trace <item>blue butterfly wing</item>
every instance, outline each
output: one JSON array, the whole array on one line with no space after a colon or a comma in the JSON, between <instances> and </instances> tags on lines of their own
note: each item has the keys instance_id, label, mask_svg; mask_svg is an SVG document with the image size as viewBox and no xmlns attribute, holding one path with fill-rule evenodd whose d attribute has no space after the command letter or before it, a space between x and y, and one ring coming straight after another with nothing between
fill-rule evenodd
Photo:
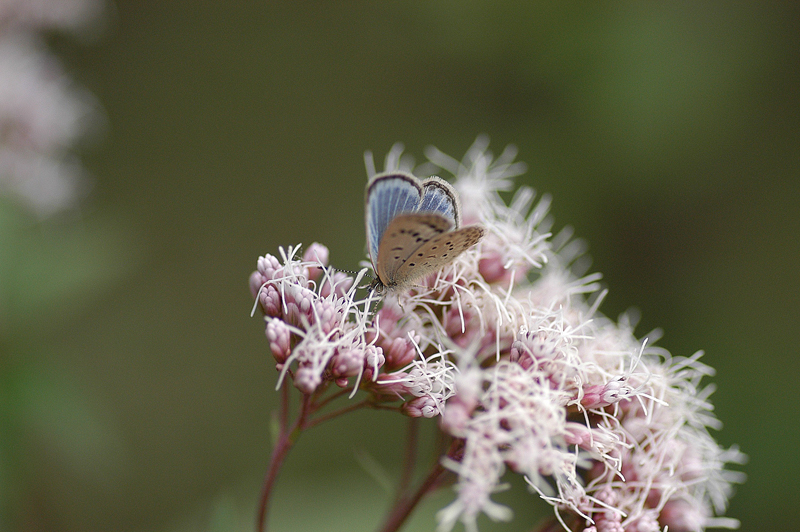
<instances>
[{"instance_id":1,"label":"blue butterfly wing","mask_svg":"<svg viewBox=\"0 0 800 532\"><path fill-rule=\"evenodd\" d=\"M455 191L450 184L436 177L432 177L423 182L423 195L419 207L418 212L423 213L429 212L439 214L449 219L452 223L454 228L458 227L460 223L458 204Z\"/></svg>"},{"instance_id":2,"label":"blue butterfly wing","mask_svg":"<svg viewBox=\"0 0 800 532\"><path fill-rule=\"evenodd\" d=\"M389 224L396 216L402 213L412 213L418 210L422 193L422 188L417 179L412 175L400 172L385 173L374 176L367 187L366 198L366 219L369 253L374 266L376 265L380 240Z\"/></svg>"}]
</instances>

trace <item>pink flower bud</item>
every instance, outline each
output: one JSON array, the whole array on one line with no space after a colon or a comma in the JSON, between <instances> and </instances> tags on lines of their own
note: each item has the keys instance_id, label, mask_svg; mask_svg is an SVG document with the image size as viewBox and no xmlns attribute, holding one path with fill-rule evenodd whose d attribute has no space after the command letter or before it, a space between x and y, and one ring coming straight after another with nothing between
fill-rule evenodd
<instances>
[{"instance_id":1,"label":"pink flower bud","mask_svg":"<svg viewBox=\"0 0 800 532\"><path fill-rule=\"evenodd\" d=\"M386 355L386 363L388 369L402 368L411 362L417 355L416 347L409 337L394 338L387 342L383 342L384 352ZM415 334L414 340L419 342L420 336Z\"/></svg>"},{"instance_id":2,"label":"pink flower bud","mask_svg":"<svg viewBox=\"0 0 800 532\"><path fill-rule=\"evenodd\" d=\"M400 396L408 394L409 392L407 384L408 382L408 373L397 371L399 372L385 373L380 375L374 385L374 391L383 395L395 395Z\"/></svg>"},{"instance_id":3,"label":"pink flower bud","mask_svg":"<svg viewBox=\"0 0 800 532\"><path fill-rule=\"evenodd\" d=\"M605 407L630 397L632 390L623 379L618 379L602 385L595 385L584 387L584 394L581 400L581 405L589 409Z\"/></svg>"},{"instance_id":4,"label":"pink flower bud","mask_svg":"<svg viewBox=\"0 0 800 532\"><path fill-rule=\"evenodd\" d=\"M301 367L297 369L294 378L294 384L303 394L312 394L322 382L321 376L312 368L306 367Z\"/></svg>"},{"instance_id":5,"label":"pink flower bud","mask_svg":"<svg viewBox=\"0 0 800 532\"><path fill-rule=\"evenodd\" d=\"M334 306L331 302L324 300L317 300L314 304L313 318L326 335L335 329L339 327L342 316L341 310Z\"/></svg>"},{"instance_id":6,"label":"pink flower bud","mask_svg":"<svg viewBox=\"0 0 800 532\"><path fill-rule=\"evenodd\" d=\"M306 262L318 263L322 266L327 266L329 258L329 251L327 247L321 244L314 242L306 250L303 256L303 261ZM315 281L320 275L322 271L321 267L317 266L308 266L308 278Z\"/></svg>"},{"instance_id":7,"label":"pink flower bud","mask_svg":"<svg viewBox=\"0 0 800 532\"><path fill-rule=\"evenodd\" d=\"M338 297L344 297L347 292L352 286L354 280L345 273L337 271L322 280L321 285L319 290L320 296L326 298L334 294Z\"/></svg>"},{"instance_id":8,"label":"pink flower bud","mask_svg":"<svg viewBox=\"0 0 800 532\"><path fill-rule=\"evenodd\" d=\"M424 396L422 397L418 397L403 404L401 410L410 417L419 417L432 418L439 414L440 410L434 399L428 396Z\"/></svg>"},{"instance_id":9,"label":"pink flower bud","mask_svg":"<svg viewBox=\"0 0 800 532\"><path fill-rule=\"evenodd\" d=\"M257 262L257 270L262 276L265 282L266 281L272 280L280 276L279 274L283 269L283 268L277 258L269 254L268 255L259 258Z\"/></svg>"},{"instance_id":10,"label":"pink flower bud","mask_svg":"<svg viewBox=\"0 0 800 532\"><path fill-rule=\"evenodd\" d=\"M367 346L365 350L364 359L364 364L365 368L375 370L382 368L386 361L382 347L371 346Z\"/></svg>"},{"instance_id":11,"label":"pink flower bud","mask_svg":"<svg viewBox=\"0 0 800 532\"><path fill-rule=\"evenodd\" d=\"M364 363L364 352L349 348L339 349L332 358L329 366L332 374L336 377L350 377L358 375L363 367Z\"/></svg>"},{"instance_id":12,"label":"pink flower bud","mask_svg":"<svg viewBox=\"0 0 800 532\"><path fill-rule=\"evenodd\" d=\"M263 275L259 271L255 271L250 274L249 280L249 287L252 295L255 299L259 294L259 292L262 286L266 281Z\"/></svg>"},{"instance_id":13,"label":"pink flower bud","mask_svg":"<svg viewBox=\"0 0 800 532\"><path fill-rule=\"evenodd\" d=\"M278 319L267 320L266 331L266 335L269 342L270 348L276 361L281 364L285 362L291 351L291 333L284 321Z\"/></svg>"},{"instance_id":14,"label":"pink flower bud","mask_svg":"<svg viewBox=\"0 0 800 532\"><path fill-rule=\"evenodd\" d=\"M290 324L301 327L304 325L301 316L309 322L313 322L311 308L318 296L312 291L302 286L291 284L285 287L286 309L286 319Z\"/></svg>"},{"instance_id":15,"label":"pink flower bud","mask_svg":"<svg viewBox=\"0 0 800 532\"><path fill-rule=\"evenodd\" d=\"M282 309L281 298L279 293L275 286L270 284L261 289L259 296L259 304L267 316L274 317L283 317Z\"/></svg>"},{"instance_id":16,"label":"pink flower bud","mask_svg":"<svg viewBox=\"0 0 800 532\"><path fill-rule=\"evenodd\" d=\"M368 367L364 370L362 375L362 379L361 379L363 383L370 382L374 381L375 372L373 369Z\"/></svg>"},{"instance_id":17,"label":"pink flower bud","mask_svg":"<svg viewBox=\"0 0 800 532\"><path fill-rule=\"evenodd\" d=\"M376 319L380 324L381 333L389 337L398 337L403 335L398 326L398 321L405 315L395 301L384 303L383 307L377 312Z\"/></svg>"}]
</instances>

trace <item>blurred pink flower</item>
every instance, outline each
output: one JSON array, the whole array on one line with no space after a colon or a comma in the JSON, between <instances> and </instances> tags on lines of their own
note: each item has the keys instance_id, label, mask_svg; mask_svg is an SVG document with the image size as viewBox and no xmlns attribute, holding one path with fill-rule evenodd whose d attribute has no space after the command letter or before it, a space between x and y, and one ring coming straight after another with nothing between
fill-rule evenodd
<instances>
[{"instance_id":1,"label":"blurred pink flower","mask_svg":"<svg viewBox=\"0 0 800 532\"><path fill-rule=\"evenodd\" d=\"M0 3L0 194L12 197L39 217L46 217L61 210L73 208L89 188L85 173L72 150L76 142L97 126L100 116L97 103L89 93L76 86L64 72L58 60L48 52L38 32L54 29L84 32L98 22L103 3L98 0L11 0Z\"/></svg>"}]
</instances>

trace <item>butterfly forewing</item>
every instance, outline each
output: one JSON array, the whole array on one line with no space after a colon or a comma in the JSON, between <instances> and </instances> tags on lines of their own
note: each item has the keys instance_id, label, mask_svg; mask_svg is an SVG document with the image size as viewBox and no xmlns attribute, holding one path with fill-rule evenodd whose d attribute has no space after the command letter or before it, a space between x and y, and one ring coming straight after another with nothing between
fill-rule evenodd
<instances>
[{"instance_id":1,"label":"butterfly forewing","mask_svg":"<svg viewBox=\"0 0 800 532\"><path fill-rule=\"evenodd\" d=\"M435 272L455 260L458 256L481 240L485 232L484 228L473 225L453 231L441 233L420 246L404 261L393 275L396 287L407 286L422 277Z\"/></svg>"},{"instance_id":2,"label":"butterfly forewing","mask_svg":"<svg viewBox=\"0 0 800 532\"><path fill-rule=\"evenodd\" d=\"M393 219L382 236L376 264L376 272L382 283L389 287L396 286L396 275L417 251L433 240L448 232L452 227L452 222L447 218L441 215L432 213L420 213L416 214L401 214Z\"/></svg>"},{"instance_id":3,"label":"butterfly forewing","mask_svg":"<svg viewBox=\"0 0 800 532\"><path fill-rule=\"evenodd\" d=\"M417 179L408 174L400 173L378 174L369 183L366 194L367 209L366 218L367 232L370 257L375 266L378 259L378 249L382 238L391 221L399 214L407 212L415 212L418 208L422 193L422 188Z\"/></svg>"}]
</instances>

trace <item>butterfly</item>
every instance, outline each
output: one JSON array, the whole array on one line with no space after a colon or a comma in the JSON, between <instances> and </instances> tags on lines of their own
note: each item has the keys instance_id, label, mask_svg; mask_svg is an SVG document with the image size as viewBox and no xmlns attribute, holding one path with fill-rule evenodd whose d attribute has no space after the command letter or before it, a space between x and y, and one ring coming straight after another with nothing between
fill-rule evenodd
<instances>
[{"instance_id":1,"label":"butterfly","mask_svg":"<svg viewBox=\"0 0 800 532\"><path fill-rule=\"evenodd\" d=\"M370 286L378 293L410 288L415 281L440 269L450 263L463 252L479 242L485 233L485 229L477 224L460 228L460 207L456 192L450 184L435 176L421 181L409 173L395 171L376 175L370 179L366 189L366 230L370 258L377 278Z\"/></svg>"}]
</instances>

